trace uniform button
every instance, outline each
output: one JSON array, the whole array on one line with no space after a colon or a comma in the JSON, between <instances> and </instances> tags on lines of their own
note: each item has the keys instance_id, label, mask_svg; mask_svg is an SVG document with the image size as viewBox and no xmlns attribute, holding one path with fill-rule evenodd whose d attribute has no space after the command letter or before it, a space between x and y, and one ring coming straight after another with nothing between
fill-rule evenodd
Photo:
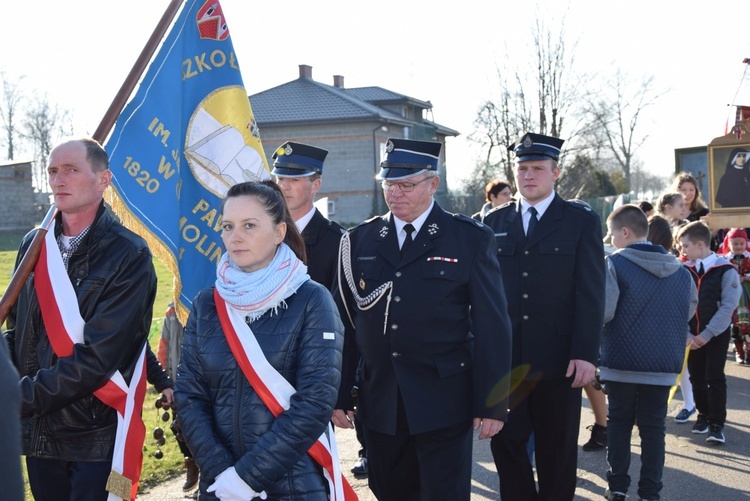
<instances>
[{"instance_id":1,"label":"uniform button","mask_svg":"<svg viewBox=\"0 0 750 501\"><path fill-rule=\"evenodd\" d=\"M441 270L440 273L441 276L445 274L445 271L443 270Z\"/></svg>"},{"instance_id":2,"label":"uniform button","mask_svg":"<svg viewBox=\"0 0 750 501\"><path fill-rule=\"evenodd\" d=\"M401 277L401 275L402 275L400 271L397 271L395 274L396 277Z\"/></svg>"},{"instance_id":3,"label":"uniform button","mask_svg":"<svg viewBox=\"0 0 750 501\"><path fill-rule=\"evenodd\" d=\"M524 299L528 299L528 294L524 293L523 295L522 293L522 298Z\"/></svg>"},{"instance_id":4,"label":"uniform button","mask_svg":"<svg viewBox=\"0 0 750 501\"><path fill-rule=\"evenodd\" d=\"M460 365L461 367L465 367L465 363L463 362L461 362Z\"/></svg>"},{"instance_id":5,"label":"uniform button","mask_svg":"<svg viewBox=\"0 0 750 501\"><path fill-rule=\"evenodd\" d=\"M522 318L524 319L522 320L527 320L529 319L528 315L524 315Z\"/></svg>"},{"instance_id":6,"label":"uniform button","mask_svg":"<svg viewBox=\"0 0 750 501\"><path fill-rule=\"evenodd\" d=\"M396 358L400 356L401 355L397 352L393 352L392 355L393 358Z\"/></svg>"},{"instance_id":7,"label":"uniform button","mask_svg":"<svg viewBox=\"0 0 750 501\"><path fill-rule=\"evenodd\" d=\"M528 250L524 252L524 255L527 256L529 255L529 251Z\"/></svg>"},{"instance_id":8,"label":"uniform button","mask_svg":"<svg viewBox=\"0 0 750 501\"><path fill-rule=\"evenodd\" d=\"M396 324L392 324L391 327L392 330L396 330L398 329L398 325Z\"/></svg>"},{"instance_id":9,"label":"uniform button","mask_svg":"<svg viewBox=\"0 0 750 501\"><path fill-rule=\"evenodd\" d=\"M498 252L502 252L502 248L498 248L497 252L498 250Z\"/></svg>"},{"instance_id":10,"label":"uniform button","mask_svg":"<svg viewBox=\"0 0 750 501\"><path fill-rule=\"evenodd\" d=\"M400 302L401 299L400 296L396 296L392 299L396 302Z\"/></svg>"},{"instance_id":11,"label":"uniform button","mask_svg":"<svg viewBox=\"0 0 750 501\"><path fill-rule=\"evenodd\" d=\"M528 273L526 272L522 272L522 277L528 277Z\"/></svg>"},{"instance_id":12,"label":"uniform button","mask_svg":"<svg viewBox=\"0 0 750 501\"><path fill-rule=\"evenodd\" d=\"M560 249L556 247L554 250L556 251L554 252L558 252L559 250Z\"/></svg>"}]
</instances>

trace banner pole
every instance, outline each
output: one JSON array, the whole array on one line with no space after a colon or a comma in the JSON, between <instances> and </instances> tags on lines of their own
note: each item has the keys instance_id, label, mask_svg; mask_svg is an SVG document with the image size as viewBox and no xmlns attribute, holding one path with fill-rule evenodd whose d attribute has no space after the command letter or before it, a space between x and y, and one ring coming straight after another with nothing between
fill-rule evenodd
<instances>
[{"instance_id":1,"label":"banner pole","mask_svg":"<svg viewBox=\"0 0 750 501\"><path fill-rule=\"evenodd\" d=\"M169 5L147 43L94 133L93 138L101 143L107 138L119 115L146 68L164 35L172 23L184 0L171 0ZM0 300L0 327L4 324L11 309L18 298L25 282L35 266L40 254L42 246L48 230L57 212L56 206L52 204L41 226L35 235L29 247L15 271L7 288Z\"/></svg>"}]
</instances>

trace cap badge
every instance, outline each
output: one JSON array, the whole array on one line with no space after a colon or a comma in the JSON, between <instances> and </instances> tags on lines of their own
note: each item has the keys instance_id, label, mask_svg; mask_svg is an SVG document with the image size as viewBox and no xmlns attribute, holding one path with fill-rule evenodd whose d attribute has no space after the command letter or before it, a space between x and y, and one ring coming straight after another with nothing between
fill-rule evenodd
<instances>
[{"instance_id":1,"label":"cap badge","mask_svg":"<svg viewBox=\"0 0 750 501\"><path fill-rule=\"evenodd\" d=\"M428 233L431 235L433 235L437 233L439 229L438 225L435 223L431 223L433 224L428 225Z\"/></svg>"},{"instance_id":2,"label":"cap badge","mask_svg":"<svg viewBox=\"0 0 750 501\"><path fill-rule=\"evenodd\" d=\"M394 149L394 145L393 144L389 139L386 144L386 149L387 153L391 153Z\"/></svg>"},{"instance_id":3,"label":"cap badge","mask_svg":"<svg viewBox=\"0 0 750 501\"><path fill-rule=\"evenodd\" d=\"M526 137L523 142L523 146L526 148L530 148L533 144L533 142L531 138L530 137Z\"/></svg>"},{"instance_id":4,"label":"cap badge","mask_svg":"<svg viewBox=\"0 0 750 501\"><path fill-rule=\"evenodd\" d=\"M293 152L293 150L291 146L287 144L285 149L284 151L285 155L291 155Z\"/></svg>"}]
</instances>

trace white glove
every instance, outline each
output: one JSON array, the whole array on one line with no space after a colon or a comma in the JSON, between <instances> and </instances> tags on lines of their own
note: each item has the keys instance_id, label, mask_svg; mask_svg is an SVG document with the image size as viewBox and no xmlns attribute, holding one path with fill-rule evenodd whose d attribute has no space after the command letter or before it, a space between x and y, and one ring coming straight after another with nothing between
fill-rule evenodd
<instances>
[{"instance_id":1,"label":"white glove","mask_svg":"<svg viewBox=\"0 0 750 501\"><path fill-rule=\"evenodd\" d=\"M257 493L248 485L244 481L237 473L234 467L230 467L225 470L216 477L215 482L208 487L207 492L215 492L215 494L221 501L249 501L257 497L264 500L268 497L265 491Z\"/></svg>"}]
</instances>

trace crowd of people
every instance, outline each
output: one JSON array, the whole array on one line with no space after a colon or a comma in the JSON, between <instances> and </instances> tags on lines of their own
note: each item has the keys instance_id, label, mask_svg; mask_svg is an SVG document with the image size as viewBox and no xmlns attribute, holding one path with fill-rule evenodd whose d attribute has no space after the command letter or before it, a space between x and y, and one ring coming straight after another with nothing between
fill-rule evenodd
<instances>
[{"instance_id":1,"label":"crowd of people","mask_svg":"<svg viewBox=\"0 0 750 501\"><path fill-rule=\"evenodd\" d=\"M151 253L145 241L123 226L105 207L102 196L111 179L106 151L92 139L68 140L51 151L46 172L59 214L45 236L40 258L9 315L0 362L1 389L8 410L1 419L8 445L0 458L9 500L23 499L19 458L24 453L31 492L37 500L133 498L137 490L141 456L126 445L144 439L134 419L124 418L117 392L142 403L146 378L176 410L173 429L186 462L185 492L198 487L199 499L241 500L260 499L348 500L357 498L340 470L333 428L356 428L361 448L353 473L366 477L379 500L470 499L473 438L489 441L504 500L574 499L583 389L596 415L584 452L607 448L607 499L624 500L630 485L630 436L637 425L642 439L642 465L637 493L641 499L659 499L665 452L665 425L670 388L680 380L684 405L674 420L684 424L697 414L692 430L714 444L725 444L726 394L725 355L733 338L739 363L748 363L750 260L744 228L712 233L700 219L708 213L695 177L681 173L655 203L624 204L609 215L605 240L599 215L581 200L564 200L555 190L562 139L527 132L508 148L516 159L514 197L509 183L495 180L486 186L486 206L471 217L447 212L435 201L441 143L390 138L377 176L389 210L346 231L314 208L328 151L290 140L273 153L273 181L239 183L231 187L221 203L223 255L214 276L194 300L184 328L169 305L156 360L147 343L156 285ZM35 229L21 242L17 264L30 248Z\"/></svg>"}]
</instances>

